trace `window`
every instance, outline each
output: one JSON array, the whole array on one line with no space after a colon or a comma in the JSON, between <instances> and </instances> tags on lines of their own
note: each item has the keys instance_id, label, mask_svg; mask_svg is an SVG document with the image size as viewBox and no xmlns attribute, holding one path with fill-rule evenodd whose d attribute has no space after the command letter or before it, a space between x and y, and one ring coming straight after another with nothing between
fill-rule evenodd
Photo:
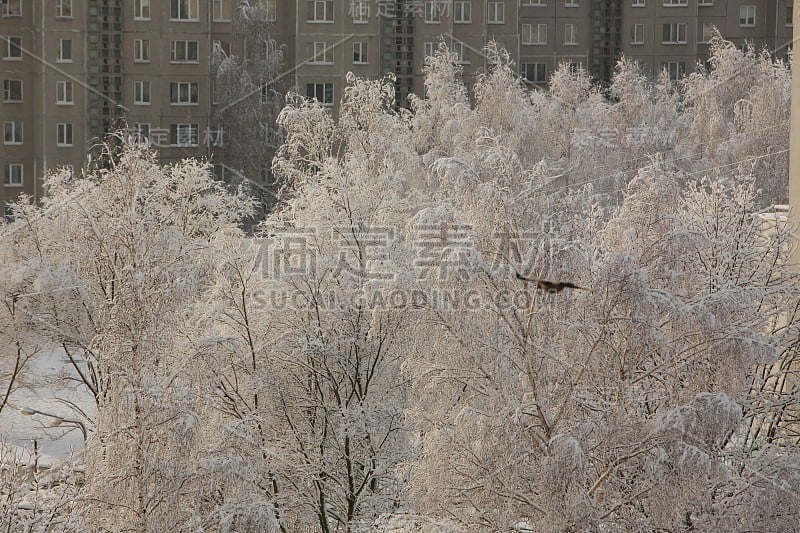
<instances>
[{"instance_id":1,"label":"window","mask_svg":"<svg viewBox=\"0 0 800 533\"><path fill-rule=\"evenodd\" d=\"M489 2L487 5L488 10L487 19L487 24L502 24L505 22L504 17L504 12L505 2Z\"/></svg>"},{"instance_id":2,"label":"window","mask_svg":"<svg viewBox=\"0 0 800 533\"><path fill-rule=\"evenodd\" d=\"M645 0L632 0L632 7L645 7Z\"/></svg>"},{"instance_id":3,"label":"window","mask_svg":"<svg viewBox=\"0 0 800 533\"><path fill-rule=\"evenodd\" d=\"M547 43L547 24L543 24L522 24L522 43L528 45L543 45Z\"/></svg>"},{"instance_id":4,"label":"window","mask_svg":"<svg viewBox=\"0 0 800 533\"><path fill-rule=\"evenodd\" d=\"M333 4L333 0L307 0L308 4L308 12L307 21L314 23L329 23L334 21Z\"/></svg>"},{"instance_id":5,"label":"window","mask_svg":"<svg viewBox=\"0 0 800 533\"><path fill-rule=\"evenodd\" d=\"M794 6L790 5L785 7L785 26L789 27L793 26L793 7Z\"/></svg>"},{"instance_id":6,"label":"window","mask_svg":"<svg viewBox=\"0 0 800 533\"><path fill-rule=\"evenodd\" d=\"M134 62L150 62L150 45L149 40L137 39L134 42Z\"/></svg>"},{"instance_id":7,"label":"window","mask_svg":"<svg viewBox=\"0 0 800 533\"><path fill-rule=\"evenodd\" d=\"M72 62L72 39L60 39L59 43L58 57L57 62Z\"/></svg>"},{"instance_id":8,"label":"window","mask_svg":"<svg viewBox=\"0 0 800 533\"><path fill-rule=\"evenodd\" d=\"M151 103L150 96L150 81L134 81L134 105L148 105Z\"/></svg>"},{"instance_id":9,"label":"window","mask_svg":"<svg viewBox=\"0 0 800 533\"><path fill-rule=\"evenodd\" d=\"M23 98L23 91L22 80L3 80L3 102L22 102Z\"/></svg>"},{"instance_id":10,"label":"window","mask_svg":"<svg viewBox=\"0 0 800 533\"><path fill-rule=\"evenodd\" d=\"M686 44L686 30L687 26L686 23L668 23L662 25L662 44Z\"/></svg>"},{"instance_id":11,"label":"window","mask_svg":"<svg viewBox=\"0 0 800 533\"><path fill-rule=\"evenodd\" d=\"M546 63L526 63L522 65L522 75L525 80L532 83L542 83L546 82Z\"/></svg>"},{"instance_id":12,"label":"window","mask_svg":"<svg viewBox=\"0 0 800 533\"><path fill-rule=\"evenodd\" d=\"M752 5L746 5L740 6L739 13L739 27L754 27L756 22L756 6Z\"/></svg>"},{"instance_id":13,"label":"window","mask_svg":"<svg viewBox=\"0 0 800 533\"><path fill-rule=\"evenodd\" d=\"M199 145L199 130L197 124L170 124L170 145L180 147L195 147Z\"/></svg>"},{"instance_id":14,"label":"window","mask_svg":"<svg viewBox=\"0 0 800 533\"><path fill-rule=\"evenodd\" d=\"M170 84L170 101L172 104L183 105L190 105L197 104L199 100L198 96L199 92L197 83L189 82L174 82Z\"/></svg>"},{"instance_id":15,"label":"window","mask_svg":"<svg viewBox=\"0 0 800 533\"><path fill-rule=\"evenodd\" d=\"M0 4L0 6L2 9L1 13L3 17L22 17L22 0L6 0Z\"/></svg>"},{"instance_id":16,"label":"window","mask_svg":"<svg viewBox=\"0 0 800 533\"><path fill-rule=\"evenodd\" d=\"M440 23L443 7L444 6L440 4L440 0L425 0L424 9L424 19L425 23Z\"/></svg>"},{"instance_id":17,"label":"window","mask_svg":"<svg viewBox=\"0 0 800 533\"><path fill-rule=\"evenodd\" d=\"M333 49L328 47L325 42L313 42L313 57L311 62L321 64L333 64Z\"/></svg>"},{"instance_id":18,"label":"window","mask_svg":"<svg viewBox=\"0 0 800 533\"><path fill-rule=\"evenodd\" d=\"M579 7L579 0L565 0L565 7Z\"/></svg>"},{"instance_id":19,"label":"window","mask_svg":"<svg viewBox=\"0 0 800 533\"><path fill-rule=\"evenodd\" d=\"M72 18L72 0L56 0L56 18Z\"/></svg>"},{"instance_id":20,"label":"window","mask_svg":"<svg viewBox=\"0 0 800 533\"><path fill-rule=\"evenodd\" d=\"M643 44L645 36L645 24L634 24L632 27L632 39L631 44Z\"/></svg>"},{"instance_id":21,"label":"window","mask_svg":"<svg viewBox=\"0 0 800 533\"><path fill-rule=\"evenodd\" d=\"M523 0L522 3L523 6L546 6L546 0Z\"/></svg>"},{"instance_id":22,"label":"window","mask_svg":"<svg viewBox=\"0 0 800 533\"><path fill-rule=\"evenodd\" d=\"M353 64L367 64L367 43L363 42L353 42Z\"/></svg>"},{"instance_id":23,"label":"window","mask_svg":"<svg viewBox=\"0 0 800 533\"><path fill-rule=\"evenodd\" d=\"M713 6L714 4L713 0L698 0L698 6Z\"/></svg>"},{"instance_id":24,"label":"window","mask_svg":"<svg viewBox=\"0 0 800 533\"><path fill-rule=\"evenodd\" d=\"M688 4L688 0L663 0L663 4L661 4L665 7L680 7L687 6Z\"/></svg>"},{"instance_id":25,"label":"window","mask_svg":"<svg viewBox=\"0 0 800 533\"><path fill-rule=\"evenodd\" d=\"M334 101L334 96L333 83L307 83L307 98L315 99L322 104L327 105L333 105Z\"/></svg>"},{"instance_id":26,"label":"window","mask_svg":"<svg viewBox=\"0 0 800 533\"><path fill-rule=\"evenodd\" d=\"M424 42L424 65L429 65L432 63L432 59L435 55L437 44L436 42Z\"/></svg>"},{"instance_id":27,"label":"window","mask_svg":"<svg viewBox=\"0 0 800 533\"><path fill-rule=\"evenodd\" d=\"M471 23L471 1L458 0L453 2L453 17L454 23Z\"/></svg>"},{"instance_id":28,"label":"window","mask_svg":"<svg viewBox=\"0 0 800 533\"><path fill-rule=\"evenodd\" d=\"M180 20L195 21L199 20L199 11L198 0L171 0L171 9L170 16L171 20Z\"/></svg>"},{"instance_id":29,"label":"window","mask_svg":"<svg viewBox=\"0 0 800 533\"><path fill-rule=\"evenodd\" d=\"M71 105L74 103L73 94L73 81L56 81L57 88L57 96L56 105Z\"/></svg>"},{"instance_id":30,"label":"window","mask_svg":"<svg viewBox=\"0 0 800 533\"><path fill-rule=\"evenodd\" d=\"M713 34L714 28L713 23L703 23L700 27L700 34L698 37L698 43L708 43L711 39Z\"/></svg>"},{"instance_id":31,"label":"window","mask_svg":"<svg viewBox=\"0 0 800 533\"><path fill-rule=\"evenodd\" d=\"M143 144L149 141L150 137L150 123L135 123L133 132L134 142L137 144Z\"/></svg>"},{"instance_id":32,"label":"window","mask_svg":"<svg viewBox=\"0 0 800 533\"><path fill-rule=\"evenodd\" d=\"M217 21L231 21L231 0L213 0L212 7L212 20Z\"/></svg>"},{"instance_id":33,"label":"window","mask_svg":"<svg viewBox=\"0 0 800 533\"><path fill-rule=\"evenodd\" d=\"M266 19L269 21L275 21L277 18L277 9L276 0L258 0L260 5L265 8L266 14Z\"/></svg>"},{"instance_id":34,"label":"window","mask_svg":"<svg viewBox=\"0 0 800 533\"><path fill-rule=\"evenodd\" d=\"M3 143L6 145L19 145L23 144L23 123L21 122L8 121L3 123L3 130L4 134Z\"/></svg>"},{"instance_id":35,"label":"window","mask_svg":"<svg viewBox=\"0 0 800 533\"><path fill-rule=\"evenodd\" d=\"M662 64L662 68L666 71L670 80L674 81L678 81L685 76L685 62L681 61L675 61L673 62L667 62Z\"/></svg>"},{"instance_id":36,"label":"window","mask_svg":"<svg viewBox=\"0 0 800 533\"><path fill-rule=\"evenodd\" d=\"M21 187L23 184L23 164L6 164L4 167L4 185L7 186Z\"/></svg>"},{"instance_id":37,"label":"window","mask_svg":"<svg viewBox=\"0 0 800 533\"><path fill-rule=\"evenodd\" d=\"M370 15L370 0L349 0L349 8L353 23L358 24L362 24L367 23Z\"/></svg>"},{"instance_id":38,"label":"window","mask_svg":"<svg viewBox=\"0 0 800 533\"><path fill-rule=\"evenodd\" d=\"M11 36L3 39L6 43L6 47L4 58L6 60L21 60L22 56L22 38L17 36Z\"/></svg>"},{"instance_id":39,"label":"window","mask_svg":"<svg viewBox=\"0 0 800 533\"><path fill-rule=\"evenodd\" d=\"M134 0L134 20L150 20L150 0Z\"/></svg>"},{"instance_id":40,"label":"window","mask_svg":"<svg viewBox=\"0 0 800 533\"><path fill-rule=\"evenodd\" d=\"M578 45L578 38L577 25L573 23L565 24L565 28L564 45Z\"/></svg>"},{"instance_id":41,"label":"window","mask_svg":"<svg viewBox=\"0 0 800 533\"><path fill-rule=\"evenodd\" d=\"M57 126L57 147L69 147L73 146L73 125L70 123L58 123Z\"/></svg>"},{"instance_id":42,"label":"window","mask_svg":"<svg viewBox=\"0 0 800 533\"><path fill-rule=\"evenodd\" d=\"M198 63L198 41L171 41L171 62L181 62Z\"/></svg>"},{"instance_id":43,"label":"window","mask_svg":"<svg viewBox=\"0 0 800 533\"><path fill-rule=\"evenodd\" d=\"M465 42L455 41L452 44L452 49L457 55L456 59L456 63L461 64L469 64L470 60L469 49Z\"/></svg>"}]
</instances>

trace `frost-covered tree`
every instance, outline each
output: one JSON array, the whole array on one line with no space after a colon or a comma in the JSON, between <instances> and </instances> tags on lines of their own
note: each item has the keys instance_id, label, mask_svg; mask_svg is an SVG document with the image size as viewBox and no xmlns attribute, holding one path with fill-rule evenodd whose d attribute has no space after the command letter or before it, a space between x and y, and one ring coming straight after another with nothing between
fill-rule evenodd
<instances>
[{"instance_id":1,"label":"frost-covered tree","mask_svg":"<svg viewBox=\"0 0 800 533\"><path fill-rule=\"evenodd\" d=\"M214 147L214 161L226 165L226 177L238 185L243 179L250 183L250 191L258 201L262 214L274 204L277 186L270 170L270 162L283 138L283 132L275 123L283 104L287 81L282 77L283 50L272 37L272 21L275 14L270 12L272 4L258 1L240 3L233 12L234 41L225 48L218 42L212 51L213 87L215 104L213 122L216 129L221 133L219 146ZM236 54L229 48L235 46Z\"/></svg>"}]
</instances>

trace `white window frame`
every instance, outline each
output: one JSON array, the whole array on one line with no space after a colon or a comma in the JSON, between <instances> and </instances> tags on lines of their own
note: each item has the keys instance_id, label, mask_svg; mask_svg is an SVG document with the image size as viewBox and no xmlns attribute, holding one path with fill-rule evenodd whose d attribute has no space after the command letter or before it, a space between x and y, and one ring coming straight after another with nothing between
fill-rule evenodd
<instances>
[{"instance_id":1,"label":"white window frame","mask_svg":"<svg viewBox=\"0 0 800 533\"><path fill-rule=\"evenodd\" d=\"M231 6L232 0L213 0L212 5L212 21L217 22L230 22L232 13Z\"/></svg>"},{"instance_id":2,"label":"white window frame","mask_svg":"<svg viewBox=\"0 0 800 533\"><path fill-rule=\"evenodd\" d=\"M437 43L432 41L428 41L423 43L423 61L426 66L432 64L432 59L435 55L437 48Z\"/></svg>"},{"instance_id":3,"label":"white window frame","mask_svg":"<svg viewBox=\"0 0 800 533\"><path fill-rule=\"evenodd\" d=\"M22 36L7 36L2 39L5 43L5 52L3 60L8 61L22 61ZM16 51L19 55L12 55L12 51Z\"/></svg>"},{"instance_id":4,"label":"white window frame","mask_svg":"<svg viewBox=\"0 0 800 533\"><path fill-rule=\"evenodd\" d=\"M678 45L687 44L687 23L662 23L662 44L667 45ZM666 28L670 28L668 34L665 39L665 32Z\"/></svg>"},{"instance_id":5,"label":"white window frame","mask_svg":"<svg viewBox=\"0 0 800 533\"><path fill-rule=\"evenodd\" d=\"M318 24L318 23L327 24L334 22L334 4L333 0L307 0L309 10L307 22Z\"/></svg>"},{"instance_id":6,"label":"white window frame","mask_svg":"<svg viewBox=\"0 0 800 533\"><path fill-rule=\"evenodd\" d=\"M634 7L646 7L646 0L632 0L632 2L631 6Z\"/></svg>"},{"instance_id":7,"label":"white window frame","mask_svg":"<svg viewBox=\"0 0 800 533\"><path fill-rule=\"evenodd\" d=\"M487 2L487 24L505 24L505 2L499 1L492 2Z\"/></svg>"},{"instance_id":8,"label":"white window frame","mask_svg":"<svg viewBox=\"0 0 800 533\"><path fill-rule=\"evenodd\" d=\"M56 105L74 105L74 85L72 81L66 80L58 80L56 83Z\"/></svg>"},{"instance_id":9,"label":"white window frame","mask_svg":"<svg viewBox=\"0 0 800 533\"><path fill-rule=\"evenodd\" d=\"M688 0L662 0L662 6L665 7L687 7L688 5Z\"/></svg>"},{"instance_id":10,"label":"white window frame","mask_svg":"<svg viewBox=\"0 0 800 533\"><path fill-rule=\"evenodd\" d=\"M529 7L533 6L538 7L543 6L547 6L547 4L546 0L522 0L522 4L520 4L524 7Z\"/></svg>"},{"instance_id":11,"label":"white window frame","mask_svg":"<svg viewBox=\"0 0 800 533\"><path fill-rule=\"evenodd\" d=\"M23 122L19 121L5 121L3 124L3 145L24 145L24 131ZM10 132L10 136L6 134Z\"/></svg>"},{"instance_id":12,"label":"white window frame","mask_svg":"<svg viewBox=\"0 0 800 533\"><path fill-rule=\"evenodd\" d=\"M0 17L7 18L18 17L22 17L22 0L3 0L5 1L0 5Z\"/></svg>"},{"instance_id":13,"label":"white window frame","mask_svg":"<svg viewBox=\"0 0 800 533\"><path fill-rule=\"evenodd\" d=\"M57 123L57 132L56 147L74 147L74 140L73 136L74 132L72 123Z\"/></svg>"},{"instance_id":14,"label":"white window frame","mask_svg":"<svg viewBox=\"0 0 800 533\"><path fill-rule=\"evenodd\" d=\"M547 44L547 23L527 23L522 25L522 32L521 36L523 45L530 45L539 46ZM528 34L526 41L526 30ZM534 35L536 39L534 41Z\"/></svg>"},{"instance_id":15,"label":"white window frame","mask_svg":"<svg viewBox=\"0 0 800 533\"><path fill-rule=\"evenodd\" d=\"M72 39L68 39L60 38L59 40L57 61L55 62L62 63L73 63L73 52ZM65 54L65 48L64 43L70 43L66 48L68 51L68 58Z\"/></svg>"},{"instance_id":16,"label":"white window frame","mask_svg":"<svg viewBox=\"0 0 800 533\"><path fill-rule=\"evenodd\" d=\"M631 44L640 45L645 43L645 24L641 23L637 23L632 26L632 36Z\"/></svg>"},{"instance_id":17,"label":"white window frame","mask_svg":"<svg viewBox=\"0 0 800 533\"><path fill-rule=\"evenodd\" d=\"M453 40L451 48L456 54L456 58L455 63L464 65L465 64L470 64L470 51L469 47L466 43L459 41Z\"/></svg>"},{"instance_id":18,"label":"white window frame","mask_svg":"<svg viewBox=\"0 0 800 533\"><path fill-rule=\"evenodd\" d=\"M56 7L55 5L57 19L73 19L72 10L73 6L72 4L72 0L56 0Z\"/></svg>"},{"instance_id":19,"label":"white window frame","mask_svg":"<svg viewBox=\"0 0 800 533\"><path fill-rule=\"evenodd\" d=\"M306 96L309 98L315 98L321 105L328 106L333 106L335 101L335 88L333 82L312 82L306 84ZM326 86L330 86L331 102L325 101L325 97L327 93ZM309 86L314 86L314 97L308 96L308 90ZM323 100L319 100L316 96L318 91L317 90L321 87L322 89Z\"/></svg>"},{"instance_id":20,"label":"white window frame","mask_svg":"<svg viewBox=\"0 0 800 533\"><path fill-rule=\"evenodd\" d=\"M261 5L265 8L266 12L266 20L273 22L277 20L277 0L258 0Z\"/></svg>"},{"instance_id":21,"label":"white window frame","mask_svg":"<svg viewBox=\"0 0 800 533\"><path fill-rule=\"evenodd\" d=\"M22 187L24 183L24 166L20 163L8 163L4 165L4 186L9 187Z\"/></svg>"},{"instance_id":22,"label":"white window frame","mask_svg":"<svg viewBox=\"0 0 800 533\"><path fill-rule=\"evenodd\" d=\"M547 77L547 64L542 62L535 62L533 63L524 63L520 66L522 66L521 74L523 78L530 83L546 83ZM528 74L529 66L532 66L534 71L536 74L535 79L528 78ZM537 79L541 76L538 76L540 67L542 70L542 74L541 79Z\"/></svg>"},{"instance_id":23,"label":"white window frame","mask_svg":"<svg viewBox=\"0 0 800 533\"><path fill-rule=\"evenodd\" d=\"M578 31L576 23L566 23L564 26L564 46L575 46L579 44L578 39Z\"/></svg>"},{"instance_id":24,"label":"white window frame","mask_svg":"<svg viewBox=\"0 0 800 533\"><path fill-rule=\"evenodd\" d=\"M174 124L170 124L170 129L169 133L170 137L170 146L175 147L195 147L199 146L199 128L197 124L179 123ZM172 132L175 127L175 141L173 144Z\"/></svg>"},{"instance_id":25,"label":"white window frame","mask_svg":"<svg viewBox=\"0 0 800 533\"><path fill-rule=\"evenodd\" d=\"M134 43L134 63L150 63L150 43L149 39L135 39L133 45Z\"/></svg>"},{"instance_id":26,"label":"white window frame","mask_svg":"<svg viewBox=\"0 0 800 533\"><path fill-rule=\"evenodd\" d=\"M427 24L440 24L443 9L441 5L441 0L425 0L424 5L424 22Z\"/></svg>"},{"instance_id":27,"label":"white window frame","mask_svg":"<svg viewBox=\"0 0 800 533\"><path fill-rule=\"evenodd\" d=\"M565 7L568 8L573 8L580 7L580 5L579 0L565 0Z\"/></svg>"},{"instance_id":28,"label":"white window frame","mask_svg":"<svg viewBox=\"0 0 800 533\"><path fill-rule=\"evenodd\" d=\"M348 0L348 7L353 24L366 24L369 22L370 12L370 0Z\"/></svg>"},{"instance_id":29,"label":"white window frame","mask_svg":"<svg viewBox=\"0 0 800 533\"><path fill-rule=\"evenodd\" d=\"M151 6L150 4L151 0L134 0L134 20L150 20Z\"/></svg>"},{"instance_id":30,"label":"white window frame","mask_svg":"<svg viewBox=\"0 0 800 533\"><path fill-rule=\"evenodd\" d=\"M199 22L199 0L170 0L170 21L183 22ZM183 8L185 6L185 13Z\"/></svg>"},{"instance_id":31,"label":"white window frame","mask_svg":"<svg viewBox=\"0 0 800 533\"><path fill-rule=\"evenodd\" d=\"M704 7L713 6L714 4L714 0L698 0L698 4L696 4L700 7Z\"/></svg>"},{"instance_id":32,"label":"white window frame","mask_svg":"<svg viewBox=\"0 0 800 533\"><path fill-rule=\"evenodd\" d=\"M22 80L16 79L4 79L3 82L3 102L10 103L24 102L24 85ZM12 83L19 83L19 99L12 99Z\"/></svg>"},{"instance_id":33,"label":"white window frame","mask_svg":"<svg viewBox=\"0 0 800 533\"><path fill-rule=\"evenodd\" d=\"M199 63L199 41L181 40L172 40L170 47L170 63L186 63L195 64ZM189 54L192 43L194 46L194 58L192 59ZM181 50L182 52L183 58L179 57Z\"/></svg>"},{"instance_id":34,"label":"white window frame","mask_svg":"<svg viewBox=\"0 0 800 533\"><path fill-rule=\"evenodd\" d=\"M353 42L353 64L359 65L363 65L368 64L368 42Z\"/></svg>"},{"instance_id":35,"label":"white window frame","mask_svg":"<svg viewBox=\"0 0 800 533\"><path fill-rule=\"evenodd\" d=\"M195 82L170 82L170 104L182 106L191 105L199 105L199 84Z\"/></svg>"},{"instance_id":36,"label":"white window frame","mask_svg":"<svg viewBox=\"0 0 800 533\"><path fill-rule=\"evenodd\" d=\"M313 42L313 52L312 59L309 63L321 65L330 65L334 64L333 47L329 47L326 42Z\"/></svg>"},{"instance_id":37,"label":"white window frame","mask_svg":"<svg viewBox=\"0 0 800 533\"><path fill-rule=\"evenodd\" d=\"M138 80L134 82L134 105L150 105L151 103L150 81Z\"/></svg>"},{"instance_id":38,"label":"white window frame","mask_svg":"<svg viewBox=\"0 0 800 533\"><path fill-rule=\"evenodd\" d=\"M698 37L698 44L706 44L708 43L715 27L713 23L706 22L704 23L699 23L698 27L700 35Z\"/></svg>"},{"instance_id":39,"label":"white window frame","mask_svg":"<svg viewBox=\"0 0 800 533\"><path fill-rule=\"evenodd\" d=\"M739 27L756 27L756 5L743 5L739 7Z\"/></svg>"},{"instance_id":40,"label":"white window frame","mask_svg":"<svg viewBox=\"0 0 800 533\"><path fill-rule=\"evenodd\" d=\"M452 5L453 11L453 23L458 24L468 24L472 22L471 11L472 4L471 0L454 0Z\"/></svg>"},{"instance_id":41,"label":"white window frame","mask_svg":"<svg viewBox=\"0 0 800 533\"><path fill-rule=\"evenodd\" d=\"M676 82L684 78L686 74L686 66L684 61L667 61L662 64L662 68L667 71L668 78L671 80ZM674 65L675 71L675 76L672 76L672 69Z\"/></svg>"},{"instance_id":42,"label":"white window frame","mask_svg":"<svg viewBox=\"0 0 800 533\"><path fill-rule=\"evenodd\" d=\"M149 142L151 134L151 123L135 123L133 130L133 140L135 144L144 144L145 142Z\"/></svg>"}]
</instances>

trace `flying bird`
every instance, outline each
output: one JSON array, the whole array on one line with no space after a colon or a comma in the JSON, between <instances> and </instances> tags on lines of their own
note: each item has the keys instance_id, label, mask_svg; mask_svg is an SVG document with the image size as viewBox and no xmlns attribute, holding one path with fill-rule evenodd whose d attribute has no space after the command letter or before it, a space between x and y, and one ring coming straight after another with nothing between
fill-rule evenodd
<instances>
[{"instance_id":1,"label":"flying bird","mask_svg":"<svg viewBox=\"0 0 800 533\"><path fill-rule=\"evenodd\" d=\"M526 282L536 283L537 289L550 293L556 293L560 292L566 288L581 290L590 290L576 285L570 282L558 282L526 277L517 272L515 277Z\"/></svg>"}]
</instances>

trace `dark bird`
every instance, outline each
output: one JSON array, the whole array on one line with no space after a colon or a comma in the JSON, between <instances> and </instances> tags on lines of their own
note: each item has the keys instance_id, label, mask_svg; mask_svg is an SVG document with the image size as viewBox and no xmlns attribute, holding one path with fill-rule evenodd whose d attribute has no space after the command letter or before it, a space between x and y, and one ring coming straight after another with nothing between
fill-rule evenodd
<instances>
[{"instance_id":1,"label":"dark bird","mask_svg":"<svg viewBox=\"0 0 800 533\"><path fill-rule=\"evenodd\" d=\"M536 283L537 289L551 293L557 293L567 288L582 290L588 290L588 289L578 286L570 282L558 282L526 277L516 272L516 278L527 282Z\"/></svg>"}]
</instances>

